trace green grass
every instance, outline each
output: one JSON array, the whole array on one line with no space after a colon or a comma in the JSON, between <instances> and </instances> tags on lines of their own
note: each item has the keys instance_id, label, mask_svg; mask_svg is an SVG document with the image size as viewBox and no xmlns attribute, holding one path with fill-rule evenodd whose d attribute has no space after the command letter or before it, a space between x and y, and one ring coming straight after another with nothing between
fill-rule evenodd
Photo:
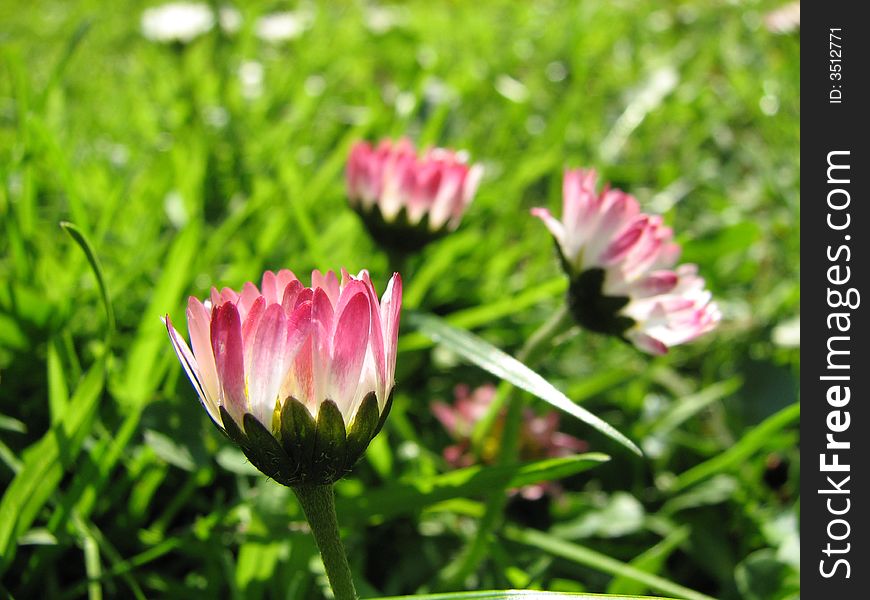
<instances>
[{"instance_id":1,"label":"green grass","mask_svg":"<svg viewBox=\"0 0 870 600\"><path fill-rule=\"evenodd\" d=\"M451 442L428 408L434 400L452 400L454 385L493 382L493 378L404 324L393 413L354 473L337 487L351 566L362 597L436 592L445 573L473 540L488 495L534 476L561 477L562 495L534 502L512 498L480 564L459 587L470 590L545 589L550 591L759 599L797 597L799 348L774 345L773 329L799 316L799 35L773 36L762 27L762 14L777 4L622 2L411 2L393 6L394 27L373 31L371 4L303 3L314 19L301 37L282 46L267 46L254 36L253 21L283 2L239 4L246 24L235 36L208 35L182 50L150 43L140 35L138 2L56 1L0 4L0 595L28 597L318 598L326 581L292 493L259 475L210 424L174 356L159 318L168 311L180 325L187 295L205 296L212 285L238 287L269 269L369 269L379 289L386 283L389 265L345 202L342 168L355 139L407 135L418 142L465 149L486 167L486 177L458 232L426 248L404 271L407 307L437 314L511 354L560 306L565 289L548 233L528 212L533 205L559 209L563 167L592 166L674 227L687 261L698 263L726 319L716 333L655 359L591 332L566 334L535 369L570 397L642 447L643 459L565 415L561 427L612 459L595 465L532 465L501 473L498 466L451 476L440 452ZM246 99L237 71L245 61L259 61L265 69L262 96ZM527 405L542 413L548 405L527 396Z\"/></svg>"}]
</instances>

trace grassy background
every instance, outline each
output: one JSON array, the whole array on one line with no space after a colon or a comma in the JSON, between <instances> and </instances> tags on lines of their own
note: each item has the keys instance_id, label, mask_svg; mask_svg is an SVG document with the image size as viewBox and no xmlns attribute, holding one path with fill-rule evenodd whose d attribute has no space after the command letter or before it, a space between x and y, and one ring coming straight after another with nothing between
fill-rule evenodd
<instances>
[{"instance_id":1,"label":"grassy background","mask_svg":"<svg viewBox=\"0 0 870 600\"><path fill-rule=\"evenodd\" d=\"M358 138L409 135L419 143L464 148L486 166L486 178L459 231L426 249L406 270L406 306L441 314L511 352L561 303L565 287L547 232L527 209L559 206L562 168L592 165L674 226L688 261L698 262L726 317L719 331L657 360L612 340L581 332L568 335L538 369L570 396L641 444L648 456L639 460L565 416L561 426L613 460L562 482L566 492L556 500L513 501L482 567L464 584L470 589L505 587L668 594L632 569L720 598L795 598L798 588L798 348L788 338L799 313L799 35L773 36L761 24L770 2L411 2L386 8L362 3L302 4L313 20L301 37L283 45L265 45L252 32L256 16L286 6L278 1L244 4L244 29L228 38L213 32L183 50L150 43L139 34L140 3L79 0L0 4L0 482L1 592L19 597L317 598L325 580L292 493L256 474L208 422L169 345L158 317L169 311L180 323L187 294L203 297L211 285L238 287L267 269L369 269L381 290L388 275L388 263L345 202L342 172L349 145ZM432 494L432 478L448 469L439 453L451 441L429 411L432 400L451 400L456 383L483 384L492 378L404 327L393 415L366 457L339 487L346 544L361 593L369 596L427 591L472 537L485 493L461 490L449 501ZM57 224L71 220L88 236L102 265L116 325L110 329L98 286L85 256ZM247 99L238 72L246 61L258 61L265 70L262 95ZM404 504L389 514L364 499L392 488Z\"/></svg>"}]
</instances>

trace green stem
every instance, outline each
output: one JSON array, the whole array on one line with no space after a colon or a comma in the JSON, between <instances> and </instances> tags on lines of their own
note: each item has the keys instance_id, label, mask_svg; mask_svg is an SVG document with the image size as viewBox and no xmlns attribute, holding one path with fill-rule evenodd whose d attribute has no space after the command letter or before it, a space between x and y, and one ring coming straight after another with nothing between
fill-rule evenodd
<instances>
[{"instance_id":1,"label":"green stem","mask_svg":"<svg viewBox=\"0 0 870 600\"><path fill-rule=\"evenodd\" d=\"M328 579L336 600L357 600L358 596L355 589L345 551L341 541L335 509L333 485L312 485L310 486L297 486L293 488L309 523L323 561Z\"/></svg>"},{"instance_id":2,"label":"green stem","mask_svg":"<svg viewBox=\"0 0 870 600\"><path fill-rule=\"evenodd\" d=\"M485 512L479 523L475 537L455 561L446 568L441 578L439 589L443 590L454 589L463 585L464 581L476 570L486 555L493 533L499 524L508 497L502 488L496 488L487 500ZM574 324L567 305L563 305L541 326L528 338L516 356L517 360L531 367L540 359L543 353L551 347L554 338ZM519 440L522 422L523 397L518 389L512 386L506 398L507 408L496 464L500 466L517 462L519 451Z\"/></svg>"}]
</instances>

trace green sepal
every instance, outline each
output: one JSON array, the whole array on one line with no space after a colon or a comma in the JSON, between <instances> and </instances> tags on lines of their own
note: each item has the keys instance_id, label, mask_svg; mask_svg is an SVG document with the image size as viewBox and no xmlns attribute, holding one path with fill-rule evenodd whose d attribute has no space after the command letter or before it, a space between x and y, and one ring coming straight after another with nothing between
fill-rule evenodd
<instances>
[{"instance_id":1,"label":"green sepal","mask_svg":"<svg viewBox=\"0 0 870 600\"><path fill-rule=\"evenodd\" d=\"M222 431L235 443L244 450L244 448L248 445L248 441L243 432L228 412L223 406L219 406L219 410L223 427Z\"/></svg>"},{"instance_id":2,"label":"green sepal","mask_svg":"<svg viewBox=\"0 0 870 600\"><path fill-rule=\"evenodd\" d=\"M257 418L250 413L246 413L243 418L245 431L249 444L246 454L253 464L266 475L285 485L293 485L298 469L273 435Z\"/></svg>"},{"instance_id":3,"label":"green sepal","mask_svg":"<svg viewBox=\"0 0 870 600\"><path fill-rule=\"evenodd\" d=\"M334 482L343 476L346 472L346 450L347 444L345 427L342 415L335 402L331 400L325 400L320 406L316 423L316 432L314 440L314 458L310 473L312 483L325 484Z\"/></svg>"},{"instance_id":4,"label":"green sepal","mask_svg":"<svg viewBox=\"0 0 870 600\"><path fill-rule=\"evenodd\" d=\"M314 453L314 442L316 427L315 421L306 407L298 400L292 397L288 397L283 404L280 416L280 432L281 444L287 454L294 463L299 466L302 479L308 470L308 465L312 464Z\"/></svg>"},{"instance_id":5,"label":"green sepal","mask_svg":"<svg viewBox=\"0 0 870 600\"><path fill-rule=\"evenodd\" d=\"M350 469L357 461L369 445L380 425L380 412L378 406L376 394L372 391L362 401L347 432L347 451L346 468Z\"/></svg>"},{"instance_id":6,"label":"green sepal","mask_svg":"<svg viewBox=\"0 0 870 600\"><path fill-rule=\"evenodd\" d=\"M568 305L572 315L577 322L586 329L593 331L622 337L625 332L635 324L634 320L619 312L629 303L630 298L626 296L607 296L603 294L603 286L606 273L602 268L592 268L584 271L571 279L568 291Z\"/></svg>"},{"instance_id":7,"label":"green sepal","mask_svg":"<svg viewBox=\"0 0 870 600\"><path fill-rule=\"evenodd\" d=\"M449 220L440 228L434 231L429 229L429 215L425 214L418 224L411 223L407 213L407 209L403 206L393 219L386 220L377 204L365 208L362 204L356 204L353 209L358 213L372 238L384 248L403 253L416 253L429 243L443 237L450 231Z\"/></svg>"},{"instance_id":8,"label":"green sepal","mask_svg":"<svg viewBox=\"0 0 870 600\"><path fill-rule=\"evenodd\" d=\"M348 432L343 417L335 402L331 400L323 401L315 420L301 402L290 396L284 403L279 416L279 440L253 414L247 413L243 416L243 428L236 423L224 407L219 408L225 435L239 446L251 463L267 476L284 485L290 486L331 484L345 475L364 452L371 440L381 429L391 406L392 398L388 398L383 413L379 411L376 395L370 392L363 400Z\"/></svg>"},{"instance_id":9,"label":"green sepal","mask_svg":"<svg viewBox=\"0 0 870 600\"><path fill-rule=\"evenodd\" d=\"M386 401L383 411L380 416L380 419L376 428L374 432L371 437L373 438L380 432L383 427L385 423L386 419L390 412L392 404L392 391Z\"/></svg>"}]
</instances>

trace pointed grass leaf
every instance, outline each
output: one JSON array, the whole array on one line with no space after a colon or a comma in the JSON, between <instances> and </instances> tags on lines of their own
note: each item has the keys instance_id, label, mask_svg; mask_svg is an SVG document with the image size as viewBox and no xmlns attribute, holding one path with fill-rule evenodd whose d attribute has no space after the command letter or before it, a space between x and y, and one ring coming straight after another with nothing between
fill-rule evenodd
<instances>
[{"instance_id":1,"label":"pointed grass leaf","mask_svg":"<svg viewBox=\"0 0 870 600\"><path fill-rule=\"evenodd\" d=\"M515 599L530 600L568 599L581 600L667 600L667 598L646 596L635 596L600 594L589 594L565 592L551 592L535 590L487 590L483 591L455 592L401 596L381 597L380 600L511 600Z\"/></svg>"},{"instance_id":2,"label":"pointed grass leaf","mask_svg":"<svg viewBox=\"0 0 870 600\"><path fill-rule=\"evenodd\" d=\"M505 538L574 562L580 565L605 573L639 582L645 585L652 590L686 600L713 600L711 597L658 576L639 569L607 555L539 530L525 529L514 526L506 526L503 531Z\"/></svg>"},{"instance_id":3,"label":"pointed grass leaf","mask_svg":"<svg viewBox=\"0 0 870 600\"><path fill-rule=\"evenodd\" d=\"M419 331L487 371L540 398L555 407L582 421L640 456L642 452L634 443L612 426L572 401L541 376L519 361L471 333L454 327L434 316L413 312L406 317Z\"/></svg>"},{"instance_id":4,"label":"pointed grass leaf","mask_svg":"<svg viewBox=\"0 0 870 600\"><path fill-rule=\"evenodd\" d=\"M18 538L29 530L31 523L60 483L66 469L73 464L88 432L105 385L105 361L100 361L92 366L77 387L68 405L75 410L67 410L61 419L38 441L24 452L22 470L18 472L5 491L0 503L0 573L4 572L13 559Z\"/></svg>"},{"instance_id":5,"label":"pointed grass leaf","mask_svg":"<svg viewBox=\"0 0 870 600\"><path fill-rule=\"evenodd\" d=\"M70 236L83 251L92 269L97 282L104 305L107 318L107 336L111 335L115 329L115 322L114 313L100 262L92 246L82 231L72 223L64 221L59 224Z\"/></svg>"},{"instance_id":6,"label":"pointed grass leaf","mask_svg":"<svg viewBox=\"0 0 870 600\"><path fill-rule=\"evenodd\" d=\"M794 403L782 409L769 417L756 426L735 444L725 451L708 460L689 469L678 476L669 491L677 492L720 473L724 472L740 464L768 443L773 435L800 418L800 403Z\"/></svg>"}]
</instances>

